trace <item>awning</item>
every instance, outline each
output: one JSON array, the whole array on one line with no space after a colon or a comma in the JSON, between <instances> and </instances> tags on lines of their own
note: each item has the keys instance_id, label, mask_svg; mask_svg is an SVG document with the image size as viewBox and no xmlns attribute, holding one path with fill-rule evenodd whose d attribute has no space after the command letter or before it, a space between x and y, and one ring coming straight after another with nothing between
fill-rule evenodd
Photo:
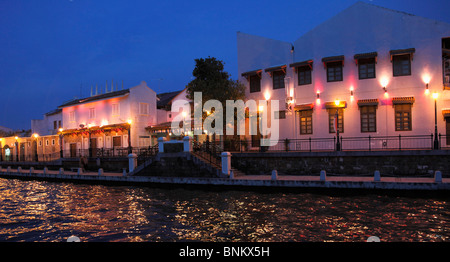
<instances>
[{"instance_id":1,"label":"awning","mask_svg":"<svg viewBox=\"0 0 450 262\"><path fill-rule=\"evenodd\" d=\"M242 76L247 78L248 80L248 77L255 75L259 76L260 78L261 76L262 69L257 69L259 70L248 71L241 74Z\"/></svg>"},{"instance_id":2,"label":"awning","mask_svg":"<svg viewBox=\"0 0 450 262\"><path fill-rule=\"evenodd\" d=\"M272 77L272 73L276 71L284 71L282 72L286 73L286 65L279 65L281 66L276 66L265 69L265 72L269 73Z\"/></svg>"},{"instance_id":3,"label":"awning","mask_svg":"<svg viewBox=\"0 0 450 262\"><path fill-rule=\"evenodd\" d=\"M393 99L392 97L392 102L394 105L397 104L413 104L415 102L415 98L413 97L394 97Z\"/></svg>"},{"instance_id":4,"label":"awning","mask_svg":"<svg viewBox=\"0 0 450 262\"><path fill-rule=\"evenodd\" d=\"M311 103L309 104L295 105L294 108L295 111L297 111L312 110L314 107L314 103Z\"/></svg>"},{"instance_id":5,"label":"awning","mask_svg":"<svg viewBox=\"0 0 450 262\"><path fill-rule=\"evenodd\" d=\"M377 61L377 52L368 52L370 53L365 53L355 54L354 57L355 63L358 64L358 60L360 59L375 58L375 64Z\"/></svg>"},{"instance_id":6,"label":"awning","mask_svg":"<svg viewBox=\"0 0 450 262\"><path fill-rule=\"evenodd\" d=\"M338 106L334 101L332 102L327 102L325 103L325 107L326 109L343 108L347 107L347 105L346 101L339 101L339 102Z\"/></svg>"},{"instance_id":7,"label":"awning","mask_svg":"<svg viewBox=\"0 0 450 262\"><path fill-rule=\"evenodd\" d=\"M341 56L334 56L326 57L322 58L322 62L323 62L325 69L326 67L326 63L333 62L335 62L342 61L342 65L344 65L344 57L345 59L344 55L339 55Z\"/></svg>"},{"instance_id":8,"label":"awning","mask_svg":"<svg viewBox=\"0 0 450 262\"><path fill-rule=\"evenodd\" d=\"M358 100L357 102L358 106L377 106L379 104L379 100L377 99L365 99L361 100Z\"/></svg>"},{"instance_id":9,"label":"awning","mask_svg":"<svg viewBox=\"0 0 450 262\"><path fill-rule=\"evenodd\" d=\"M298 62L297 62L290 64L290 67L292 67L296 69L299 67L308 66L309 66L312 71L313 60L311 59L309 60Z\"/></svg>"},{"instance_id":10,"label":"awning","mask_svg":"<svg viewBox=\"0 0 450 262\"><path fill-rule=\"evenodd\" d=\"M394 50L390 50L390 58L392 63L392 57L395 55L399 55L410 54L411 56L411 60L413 60L413 55L415 52L415 48L409 48L405 49L400 49Z\"/></svg>"},{"instance_id":11,"label":"awning","mask_svg":"<svg viewBox=\"0 0 450 262\"><path fill-rule=\"evenodd\" d=\"M446 118L450 117L450 109L443 109L442 112L444 118Z\"/></svg>"}]
</instances>

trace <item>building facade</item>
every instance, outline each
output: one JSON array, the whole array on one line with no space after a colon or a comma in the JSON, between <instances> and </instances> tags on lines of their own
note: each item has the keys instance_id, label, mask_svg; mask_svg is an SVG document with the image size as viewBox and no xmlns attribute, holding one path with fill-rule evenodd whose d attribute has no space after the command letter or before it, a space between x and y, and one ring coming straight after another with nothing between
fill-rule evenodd
<instances>
[{"instance_id":1,"label":"building facade","mask_svg":"<svg viewBox=\"0 0 450 262\"><path fill-rule=\"evenodd\" d=\"M279 100L280 112L275 112L275 118L279 119L281 139L335 139L338 131L343 138L362 138L351 143L349 139L345 143L346 148L358 149L400 147L397 137L417 136L415 143L421 143L416 147L428 148L434 139L435 127L435 103L437 115L437 133L450 136L450 91L448 91L449 71L448 57L450 53L450 24L432 20L364 3L358 2L305 34L292 43L280 41L238 32L237 36L238 56L238 70L241 81L247 85L246 93L247 99L262 100ZM331 149L335 144L331 143L322 149ZM315 147L320 147L318 140ZM418 136L424 135L423 139Z\"/></svg>"},{"instance_id":2,"label":"building facade","mask_svg":"<svg viewBox=\"0 0 450 262\"><path fill-rule=\"evenodd\" d=\"M62 110L62 120L63 126L60 133L63 140L63 145L64 157L72 157L82 155L94 156L101 154L110 154L111 156L122 155L127 155L130 148L147 147L151 145L151 140L149 134L144 128L157 122L156 101L156 93L145 84L144 80L140 85L127 89L112 91L82 99L73 100L58 107Z\"/></svg>"}]
</instances>

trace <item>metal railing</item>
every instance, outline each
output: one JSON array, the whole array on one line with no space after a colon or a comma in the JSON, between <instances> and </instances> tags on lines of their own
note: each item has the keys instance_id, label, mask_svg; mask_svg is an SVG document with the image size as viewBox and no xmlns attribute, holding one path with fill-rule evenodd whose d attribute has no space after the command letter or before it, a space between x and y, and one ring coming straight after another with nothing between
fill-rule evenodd
<instances>
[{"instance_id":1,"label":"metal railing","mask_svg":"<svg viewBox=\"0 0 450 262\"><path fill-rule=\"evenodd\" d=\"M434 150L434 134L428 135L409 135L387 136L377 136L355 137L340 137L338 142L336 137L328 138L311 138L271 140L271 146L263 146L255 147L251 146L251 142L247 140L227 140L223 141L223 146L225 151L234 152L253 152L257 151L262 152L295 152L293 151L306 152L333 151L379 151L424 150ZM439 134L438 138L439 142L439 149L450 149L450 136L442 135Z\"/></svg>"},{"instance_id":2,"label":"metal railing","mask_svg":"<svg viewBox=\"0 0 450 262\"><path fill-rule=\"evenodd\" d=\"M215 166L217 167L221 167L221 154L224 150L221 141L206 141L201 143L195 140L193 140L193 154L202 159L210 164Z\"/></svg>"}]
</instances>

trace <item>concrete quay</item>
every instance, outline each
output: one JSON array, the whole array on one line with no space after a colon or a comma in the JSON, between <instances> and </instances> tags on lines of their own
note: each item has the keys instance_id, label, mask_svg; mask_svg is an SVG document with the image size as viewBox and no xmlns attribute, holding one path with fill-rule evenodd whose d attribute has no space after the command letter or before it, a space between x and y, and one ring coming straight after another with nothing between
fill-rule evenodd
<instances>
[{"instance_id":1,"label":"concrete quay","mask_svg":"<svg viewBox=\"0 0 450 262\"><path fill-rule=\"evenodd\" d=\"M0 177L5 178L13 178L33 180L46 180L60 182L69 182L122 185L175 185L216 186L227 187L230 189L237 189L241 187L266 188L325 188L348 189L412 190L420 190L443 191L450 190L450 178L442 178L438 175L434 178L392 177L383 177L376 173L374 177L342 176L326 176L324 172L315 176L285 176L274 173L271 175L251 175L227 178L168 177L154 176L130 176L125 173L94 172L89 172L79 173L74 171L54 170L36 170L32 169L28 170L5 168L0 168Z\"/></svg>"}]
</instances>

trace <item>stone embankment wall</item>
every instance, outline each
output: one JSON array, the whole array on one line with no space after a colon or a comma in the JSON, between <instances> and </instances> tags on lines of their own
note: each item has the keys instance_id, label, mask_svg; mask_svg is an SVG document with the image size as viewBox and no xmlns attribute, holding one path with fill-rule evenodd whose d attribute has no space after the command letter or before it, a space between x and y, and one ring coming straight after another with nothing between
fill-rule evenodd
<instances>
[{"instance_id":1,"label":"stone embankment wall","mask_svg":"<svg viewBox=\"0 0 450 262\"><path fill-rule=\"evenodd\" d=\"M279 174L290 175L310 175L319 174L321 170L325 170L328 175L368 175L372 176L375 170L379 170L381 175L390 176L428 176L432 177L435 170L440 170L444 177L450 177L450 151L444 150L438 150L434 151L397 151L375 152L277 152L255 153L233 153L231 159L231 166L250 175L255 175L270 174L272 170L277 170Z\"/></svg>"}]
</instances>

